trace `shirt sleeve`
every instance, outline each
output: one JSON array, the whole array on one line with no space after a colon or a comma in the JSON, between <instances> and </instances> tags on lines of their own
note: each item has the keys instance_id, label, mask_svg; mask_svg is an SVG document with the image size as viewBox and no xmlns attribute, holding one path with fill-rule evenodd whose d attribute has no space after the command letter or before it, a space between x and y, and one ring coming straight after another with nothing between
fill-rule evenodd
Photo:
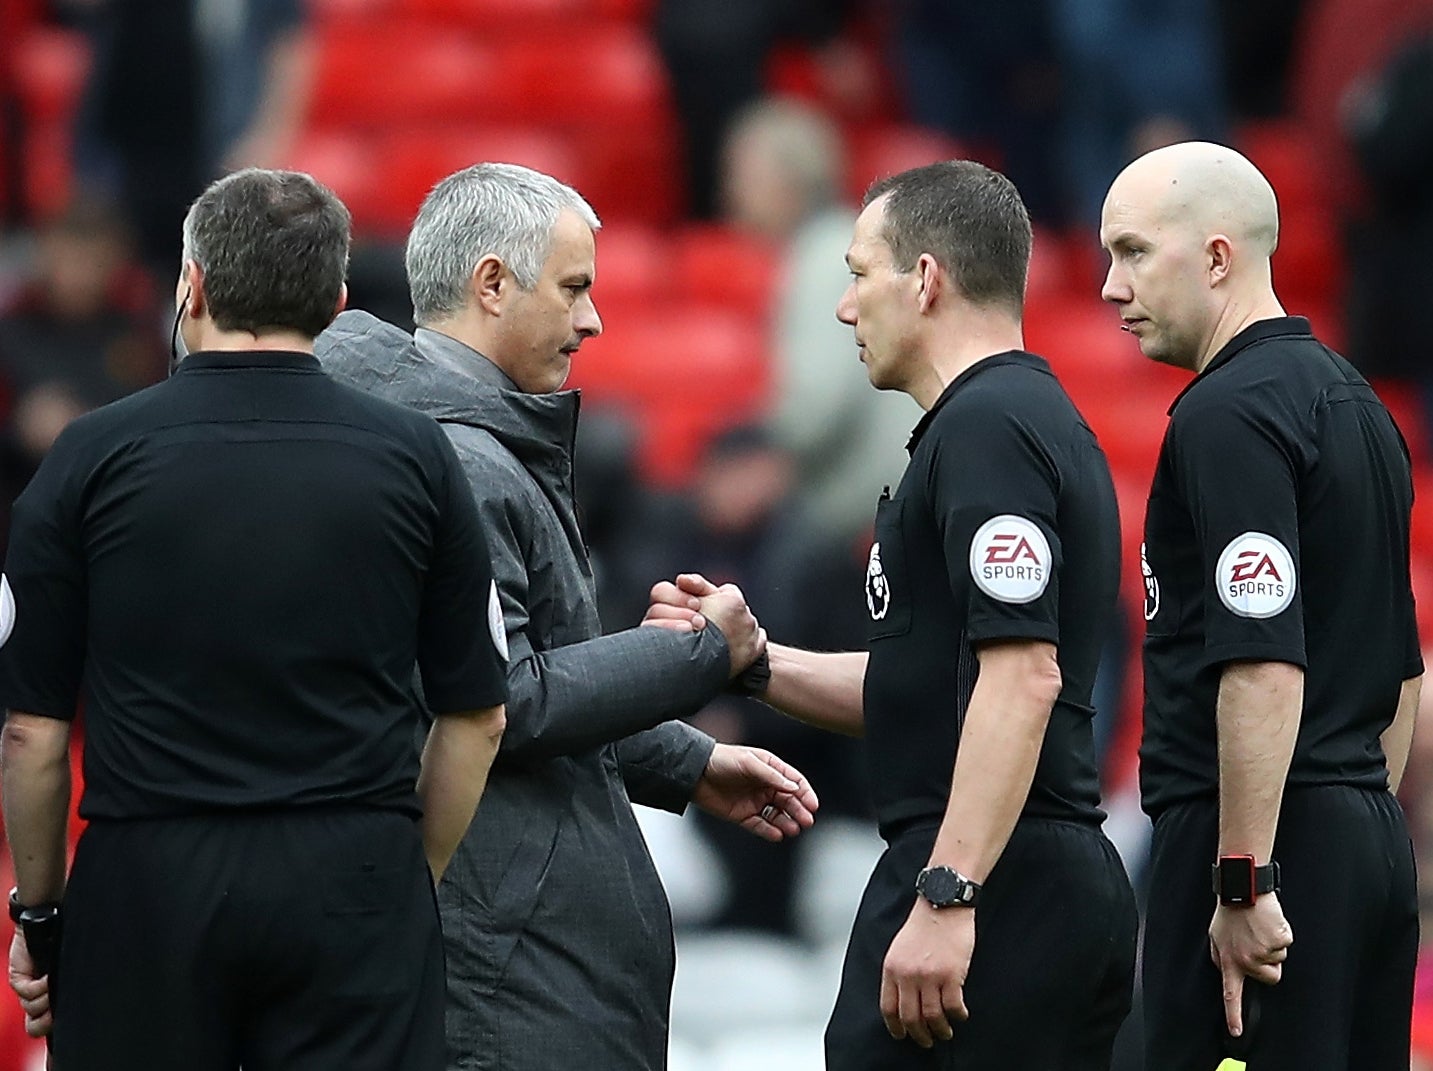
<instances>
[{"instance_id":1,"label":"shirt sleeve","mask_svg":"<svg viewBox=\"0 0 1433 1071\"><path fill-rule=\"evenodd\" d=\"M1220 396L1215 403L1176 410L1173 431L1174 466L1181 493L1191 517L1205 577L1203 605L1206 667L1236 660L1282 661L1307 667L1300 581L1300 553L1298 520L1299 454L1290 434L1260 395Z\"/></svg>"},{"instance_id":2,"label":"shirt sleeve","mask_svg":"<svg viewBox=\"0 0 1433 1071\"><path fill-rule=\"evenodd\" d=\"M439 509L433 558L426 581L420 627L418 660L426 702L436 715L491 707L506 701L507 642L489 549L480 524L476 506L455 453L446 436L435 426L441 461L438 485Z\"/></svg>"},{"instance_id":3,"label":"shirt sleeve","mask_svg":"<svg viewBox=\"0 0 1433 1071\"><path fill-rule=\"evenodd\" d=\"M1055 523L1059 472L1036 433L1018 415L992 407L971 406L944 413L932 432L938 433L928 491L944 548L948 580L957 599L968 594L967 634L972 643L1012 638L1058 642L1059 571L1062 551Z\"/></svg>"},{"instance_id":4,"label":"shirt sleeve","mask_svg":"<svg viewBox=\"0 0 1433 1071\"><path fill-rule=\"evenodd\" d=\"M87 622L87 587L78 490L83 481L81 462L69 436L61 436L13 507L9 542L0 595L0 699L6 709L70 721L75 716L83 678Z\"/></svg>"}]
</instances>

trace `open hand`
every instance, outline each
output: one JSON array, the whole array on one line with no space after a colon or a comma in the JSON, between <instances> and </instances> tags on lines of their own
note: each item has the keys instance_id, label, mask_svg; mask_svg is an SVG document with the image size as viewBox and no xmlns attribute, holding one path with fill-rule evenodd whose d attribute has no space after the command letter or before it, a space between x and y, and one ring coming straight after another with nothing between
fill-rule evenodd
<instances>
[{"instance_id":1,"label":"open hand","mask_svg":"<svg viewBox=\"0 0 1433 1071\"><path fill-rule=\"evenodd\" d=\"M812 826L819 801L814 791L799 770L764 749L718 743L693 794L693 802L714 816L734 823L763 839L774 842L798 835L803 830Z\"/></svg>"}]
</instances>

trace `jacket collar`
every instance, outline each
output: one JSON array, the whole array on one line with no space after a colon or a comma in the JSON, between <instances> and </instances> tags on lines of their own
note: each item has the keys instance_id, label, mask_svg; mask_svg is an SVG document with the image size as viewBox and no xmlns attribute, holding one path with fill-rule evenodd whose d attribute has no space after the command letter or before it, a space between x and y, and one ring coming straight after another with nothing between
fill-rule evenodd
<instances>
[{"instance_id":1,"label":"jacket collar","mask_svg":"<svg viewBox=\"0 0 1433 1071\"><path fill-rule=\"evenodd\" d=\"M1194 377L1175 398L1166 413L1171 415L1184 397L1198 384L1231 361L1240 353L1254 344L1279 337L1300 338L1313 338L1310 323L1305 317L1285 316L1256 321L1245 328L1228 341L1199 374Z\"/></svg>"}]
</instances>

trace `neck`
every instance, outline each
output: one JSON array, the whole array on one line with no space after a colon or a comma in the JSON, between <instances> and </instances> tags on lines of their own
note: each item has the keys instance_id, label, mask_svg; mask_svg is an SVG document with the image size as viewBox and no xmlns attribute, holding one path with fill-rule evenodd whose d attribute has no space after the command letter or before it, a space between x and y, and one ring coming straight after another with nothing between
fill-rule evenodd
<instances>
[{"instance_id":1,"label":"neck","mask_svg":"<svg viewBox=\"0 0 1433 1071\"><path fill-rule=\"evenodd\" d=\"M201 325L195 350L214 352L289 351L313 354L314 340L303 333L291 330L269 330L258 332L221 330L210 322Z\"/></svg>"},{"instance_id":2,"label":"neck","mask_svg":"<svg viewBox=\"0 0 1433 1071\"><path fill-rule=\"evenodd\" d=\"M1242 299L1234 299L1223 309L1207 342L1194 367L1195 374L1202 372L1219 352L1237 335L1251 325L1260 321L1284 317L1286 313L1271 288L1262 289Z\"/></svg>"},{"instance_id":3,"label":"neck","mask_svg":"<svg viewBox=\"0 0 1433 1071\"><path fill-rule=\"evenodd\" d=\"M980 361L997 354L1024 348L1022 324L1008 314L988 311L974 312L945 322L931 324L932 342L924 359L918 362L916 375L906 392L925 410L929 411L950 383Z\"/></svg>"}]
</instances>

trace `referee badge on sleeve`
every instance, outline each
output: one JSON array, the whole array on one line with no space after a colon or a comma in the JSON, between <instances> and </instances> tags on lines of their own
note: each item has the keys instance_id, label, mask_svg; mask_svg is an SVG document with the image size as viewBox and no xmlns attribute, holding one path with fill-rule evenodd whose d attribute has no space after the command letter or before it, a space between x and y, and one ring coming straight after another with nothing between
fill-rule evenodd
<instances>
[{"instance_id":1,"label":"referee badge on sleeve","mask_svg":"<svg viewBox=\"0 0 1433 1071\"><path fill-rule=\"evenodd\" d=\"M0 646L4 646L12 633L16 618L16 605L12 590L8 582L8 578L0 573Z\"/></svg>"},{"instance_id":2,"label":"referee badge on sleeve","mask_svg":"<svg viewBox=\"0 0 1433 1071\"><path fill-rule=\"evenodd\" d=\"M1025 604L1039 598L1048 586L1052 564L1051 550L1045 535L1035 523L1019 515L1003 514L990 518L976 532L970 545L969 566L975 585L987 595L999 601L1012 604Z\"/></svg>"},{"instance_id":3,"label":"referee badge on sleeve","mask_svg":"<svg viewBox=\"0 0 1433 1071\"><path fill-rule=\"evenodd\" d=\"M1219 598L1227 609L1238 616L1257 619L1271 618L1283 612L1292 603L1297 583L1292 556L1283 543L1268 534L1250 531L1237 536L1226 545L1217 562L1214 579Z\"/></svg>"},{"instance_id":4,"label":"referee badge on sleeve","mask_svg":"<svg viewBox=\"0 0 1433 1071\"><path fill-rule=\"evenodd\" d=\"M488 620L491 637L495 647L505 661L509 659L509 650L501 602L495 580L490 582L490 590L488 604Z\"/></svg>"}]
</instances>

